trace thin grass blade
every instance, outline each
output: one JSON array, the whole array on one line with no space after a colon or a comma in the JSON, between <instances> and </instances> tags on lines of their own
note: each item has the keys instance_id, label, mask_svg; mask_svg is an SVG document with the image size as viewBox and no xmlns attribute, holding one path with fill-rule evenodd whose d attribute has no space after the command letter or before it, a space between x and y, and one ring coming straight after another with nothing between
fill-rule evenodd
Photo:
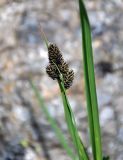
<instances>
[{"instance_id":1,"label":"thin grass blade","mask_svg":"<svg viewBox=\"0 0 123 160\"><path fill-rule=\"evenodd\" d=\"M97 98L96 92L95 77L94 71L93 54L92 47L91 32L90 25L88 17L84 4L82 0L79 0L80 16L81 23L82 37L83 54L84 72L85 82L86 94L88 113L89 124L90 132L90 137L92 146L93 156L94 160L102 160L102 151L101 138L100 131L99 116Z\"/></svg>"},{"instance_id":2,"label":"thin grass blade","mask_svg":"<svg viewBox=\"0 0 123 160\"><path fill-rule=\"evenodd\" d=\"M67 153L69 157L71 157L72 160L78 160L77 156L75 155L66 141L66 139L63 134L62 132L55 121L50 114L45 104L44 100L36 87L32 81L30 81L30 86L31 84L32 89L34 92L39 103L41 108L49 123L53 129L58 139L63 147L66 151L66 153Z\"/></svg>"}]
</instances>

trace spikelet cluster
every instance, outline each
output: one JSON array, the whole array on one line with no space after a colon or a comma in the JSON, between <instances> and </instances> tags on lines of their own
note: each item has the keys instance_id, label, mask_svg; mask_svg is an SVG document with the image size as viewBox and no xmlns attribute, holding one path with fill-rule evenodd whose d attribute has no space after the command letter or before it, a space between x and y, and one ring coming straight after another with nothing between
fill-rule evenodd
<instances>
[{"instance_id":1,"label":"spikelet cluster","mask_svg":"<svg viewBox=\"0 0 123 160\"><path fill-rule=\"evenodd\" d=\"M49 64L46 68L46 71L49 76L50 77L54 80L60 80L59 77L60 76L59 73L60 70L60 72L63 76L64 83L64 87L67 89L70 88L71 84L72 85L74 77L74 73L73 70L70 70L68 65L64 60L61 52L57 46L55 45L57 44L49 44L48 49ZM56 66L57 64L57 68ZM59 71L58 70L59 68Z\"/></svg>"}]
</instances>

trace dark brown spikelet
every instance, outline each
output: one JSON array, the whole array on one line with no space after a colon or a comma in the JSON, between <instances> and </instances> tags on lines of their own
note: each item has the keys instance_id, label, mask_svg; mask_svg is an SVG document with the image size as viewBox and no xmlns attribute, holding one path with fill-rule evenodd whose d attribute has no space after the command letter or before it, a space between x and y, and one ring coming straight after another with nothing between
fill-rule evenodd
<instances>
[{"instance_id":1,"label":"dark brown spikelet","mask_svg":"<svg viewBox=\"0 0 123 160\"><path fill-rule=\"evenodd\" d=\"M57 69L56 70L55 66L51 65L49 65L46 67L46 71L49 76L50 77L54 80L58 78L59 77Z\"/></svg>"},{"instance_id":2,"label":"dark brown spikelet","mask_svg":"<svg viewBox=\"0 0 123 160\"><path fill-rule=\"evenodd\" d=\"M58 67L61 73L67 73L69 71L69 67L67 63L65 62L64 62L60 65L58 65Z\"/></svg>"},{"instance_id":3,"label":"dark brown spikelet","mask_svg":"<svg viewBox=\"0 0 123 160\"><path fill-rule=\"evenodd\" d=\"M49 44L48 51L49 61L49 65L46 67L46 71L49 76L50 77L54 80L60 80L60 72L63 76L64 85L65 89L69 89L73 82L74 77L74 73L73 70L70 70L68 65L64 60L62 55L59 49L56 45L57 44Z\"/></svg>"},{"instance_id":4,"label":"dark brown spikelet","mask_svg":"<svg viewBox=\"0 0 123 160\"><path fill-rule=\"evenodd\" d=\"M74 74L73 70L68 71L66 74L63 74L64 84L65 89L69 89L71 86L73 82L74 78Z\"/></svg>"},{"instance_id":5,"label":"dark brown spikelet","mask_svg":"<svg viewBox=\"0 0 123 160\"><path fill-rule=\"evenodd\" d=\"M54 63L58 65L58 64L62 64L64 60L63 59L62 55L59 49L56 45L57 44L50 44L48 48L49 62L51 63L55 62Z\"/></svg>"}]
</instances>

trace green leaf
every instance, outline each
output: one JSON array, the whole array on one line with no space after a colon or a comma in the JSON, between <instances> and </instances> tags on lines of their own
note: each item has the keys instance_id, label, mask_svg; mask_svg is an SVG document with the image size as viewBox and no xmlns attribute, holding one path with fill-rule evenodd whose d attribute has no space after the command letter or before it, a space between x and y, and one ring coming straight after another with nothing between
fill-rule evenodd
<instances>
[{"instance_id":1,"label":"green leaf","mask_svg":"<svg viewBox=\"0 0 123 160\"><path fill-rule=\"evenodd\" d=\"M55 121L50 114L48 110L46 105L45 104L44 100L36 87L32 81L30 81L30 84L34 92L39 103L41 108L49 123L53 129L58 139L63 147L66 151L66 153L67 153L69 157L71 157L72 160L78 160L78 159L73 152L66 141L66 139L63 134L62 132Z\"/></svg>"},{"instance_id":2,"label":"green leaf","mask_svg":"<svg viewBox=\"0 0 123 160\"><path fill-rule=\"evenodd\" d=\"M91 32L90 25L86 9L82 0L79 0L80 17L81 23L82 38L83 54L84 71L85 83L86 95L87 103L88 117L90 132L90 137L92 146L93 158L95 160L102 160L102 148L100 131L99 116L98 108L96 91L95 80L94 67L93 58L92 43L91 36Z\"/></svg>"}]
</instances>

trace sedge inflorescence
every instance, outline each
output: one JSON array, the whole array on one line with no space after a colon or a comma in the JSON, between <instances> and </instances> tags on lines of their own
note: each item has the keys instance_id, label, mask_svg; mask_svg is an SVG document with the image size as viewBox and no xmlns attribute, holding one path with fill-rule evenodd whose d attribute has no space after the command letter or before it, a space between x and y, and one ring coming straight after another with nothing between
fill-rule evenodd
<instances>
[{"instance_id":1,"label":"sedge inflorescence","mask_svg":"<svg viewBox=\"0 0 123 160\"><path fill-rule=\"evenodd\" d=\"M60 75L61 73L63 77L63 80L65 89L71 88L69 87L72 85L74 77L74 73L72 69L69 69L68 63L65 62L63 58L62 54L58 47L57 48L56 44L49 44L48 49L49 64L46 68L46 71L49 76L50 77L54 80L56 80L60 81ZM60 71L60 73L58 72Z\"/></svg>"}]
</instances>

